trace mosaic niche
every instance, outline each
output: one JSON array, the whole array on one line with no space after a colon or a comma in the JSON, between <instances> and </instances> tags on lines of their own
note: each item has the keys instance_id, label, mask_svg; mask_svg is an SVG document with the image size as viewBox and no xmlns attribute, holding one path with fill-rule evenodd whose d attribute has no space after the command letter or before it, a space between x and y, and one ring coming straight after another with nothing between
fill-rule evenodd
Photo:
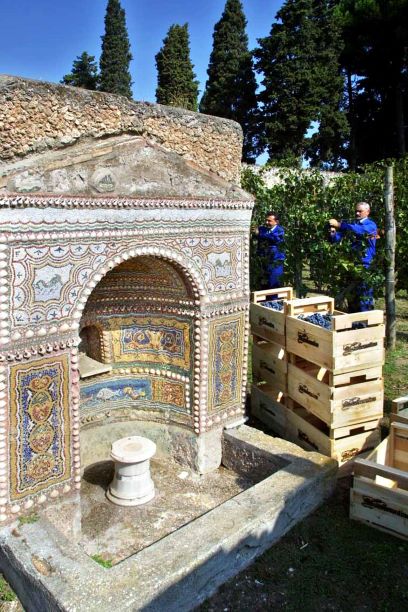
<instances>
[{"instance_id":1,"label":"mosaic niche","mask_svg":"<svg viewBox=\"0 0 408 612\"><path fill-rule=\"evenodd\" d=\"M178 302L182 299L193 298L192 288L187 284L181 271L175 265L157 257L149 256L138 256L134 258L123 262L111 270L105 275L94 289L87 302L86 310L92 310L94 306L99 307L103 304L118 303L124 304L129 302L134 303L140 299L144 300L149 297L154 296L164 302Z\"/></svg>"},{"instance_id":2,"label":"mosaic niche","mask_svg":"<svg viewBox=\"0 0 408 612\"><path fill-rule=\"evenodd\" d=\"M175 421L191 425L190 402L190 378L193 367L193 308L194 294L189 282L177 266L153 256L139 256L134 259L123 262L106 274L90 294L83 313L80 350L95 360L111 364L113 369L108 374L91 379L85 378L81 380L81 419L83 424L99 420L107 412L116 417L146 418L168 419L170 412Z\"/></svg>"},{"instance_id":3,"label":"mosaic niche","mask_svg":"<svg viewBox=\"0 0 408 612\"><path fill-rule=\"evenodd\" d=\"M29 363L12 366L10 370L10 422L11 432L9 444L10 468L10 500L17 500L69 479L71 475L70 403L69 355L61 355L52 358L36 360Z\"/></svg>"},{"instance_id":4,"label":"mosaic niche","mask_svg":"<svg viewBox=\"0 0 408 612\"><path fill-rule=\"evenodd\" d=\"M88 382L82 381L81 386L81 414L96 413L114 408L157 409L169 408L173 410L187 412L188 384L182 381L172 380L158 373L150 375L136 375L114 378L110 375L98 378Z\"/></svg>"},{"instance_id":5,"label":"mosaic niche","mask_svg":"<svg viewBox=\"0 0 408 612\"><path fill-rule=\"evenodd\" d=\"M131 317L110 318L107 322L111 332L112 352L115 363L124 362L152 363L158 366L171 366L180 368L185 371L189 371L191 363L191 345L190 336L191 320L180 317L141 314Z\"/></svg>"},{"instance_id":6,"label":"mosaic niche","mask_svg":"<svg viewBox=\"0 0 408 612\"><path fill-rule=\"evenodd\" d=\"M239 407L241 402L242 386L242 367L245 314L229 316L218 321L211 322L209 326L209 357L208 410L209 414Z\"/></svg>"}]
</instances>

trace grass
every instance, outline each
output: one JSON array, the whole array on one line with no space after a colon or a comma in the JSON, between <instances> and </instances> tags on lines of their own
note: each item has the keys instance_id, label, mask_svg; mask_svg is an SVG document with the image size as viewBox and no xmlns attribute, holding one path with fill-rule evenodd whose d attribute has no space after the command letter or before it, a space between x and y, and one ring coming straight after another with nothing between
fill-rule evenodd
<instances>
[{"instance_id":1,"label":"grass","mask_svg":"<svg viewBox=\"0 0 408 612\"><path fill-rule=\"evenodd\" d=\"M10 587L2 575L0 573L0 602L8 602L15 601L17 598L15 594Z\"/></svg>"},{"instance_id":2,"label":"grass","mask_svg":"<svg viewBox=\"0 0 408 612\"><path fill-rule=\"evenodd\" d=\"M38 514L34 513L30 513L32 514L20 516L18 520L19 526L21 526L25 524L31 524L36 522L40 519L39 518Z\"/></svg>"},{"instance_id":3,"label":"grass","mask_svg":"<svg viewBox=\"0 0 408 612\"><path fill-rule=\"evenodd\" d=\"M334 495L315 512L296 526L246 570L222 586L219 591L198 609L202 612L248 610L252 612L284 610L288 612L364 612L400 612L408 609L408 542L382 532L349 519L349 491L351 484L351 475L339 479ZM385 387L385 412L389 411L392 399L408 394L408 298L399 296L397 303L397 342L395 350L387 353L384 369ZM380 300L376 307L384 307Z\"/></svg>"},{"instance_id":4,"label":"grass","mask_svg":"<svg viewBox=\"0 0 408 612\"><path fill-rule=\"evenodd\" d=\"M397 337L395 350L387 353L386 362L384 366L384 380L386 401L385 410L389 410L391 400L399 396L408 395L408 299L405 297L397 299ZM379 306L383 306L381 300Z\"/></svg>"},{"instance_id":5,"label":"grass","mask_svg":"<svg viewBox=\"0 0 408 612\"><path fill-rule=\"evenodd\" d=\"M97 563L103 567L107 569L108 569L112 568L113 564L111 560L103 558L101 555L97 554L91 556L92 559Z\"/></svg>"},{"instance_id":6,"label":"grass","mask_svg":"<svg viewBox=\"0 0 408 612\"><path fill-rule=\"evenodd\" d=\"M244 610L258 611L265 610L277 610L310 612L321 611L385 611L408 609L408 543L355 522L348 520L348 487L343 482L330 501L296 527L245 571L224 585L216 595L199 608L209 612Z\"/></svg>"}]
</instances>

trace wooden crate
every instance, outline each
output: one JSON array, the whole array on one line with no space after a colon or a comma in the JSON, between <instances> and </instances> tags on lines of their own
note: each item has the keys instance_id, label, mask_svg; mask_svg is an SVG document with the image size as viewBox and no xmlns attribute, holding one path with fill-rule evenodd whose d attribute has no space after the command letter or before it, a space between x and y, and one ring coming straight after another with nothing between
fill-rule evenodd
<instances>
[{"instance_id":1,"label":"wooden crate","mask_svg":"<svg viewBox=\"0 0 408 612\"><path fill-rule=\"evenodd\" d=\"M282 388L286 393L287 387L287 365L286 350L281 345L267 341L254 335L252 349L252 372L254 380L258 381L264 381Z\"/></svg>"},{"instance_id":2,"label":"wooden crate","mask_svg":"<svg viewBox=\"0 0 408 612\"><path fill-rule=\"evenodd\" d=\"M287 429L287 410L285 405L286 397L283 391L277 387L269 384L258 385L253 384L251 388L251 414L269 427L273 431L281 437L285 437Z\"/></svg>"},{"instance_id":3,"label":"wooden crate","mask_svg":"<svg viewBox=\"0 0 408 612\"><path fill-rule=\"evenodd\" d=\"M337 460L341 465L363 451L374 447L379 443L380 435L377 419L356 425L340 427L336 429L331 429L320 419L292 400L288 400L289 408L287 412L287 439L291 440L307 450L314 450Z\"/></svg>"},{"instance_id":4,"label":"wooden crate","mask_svg":"<svg viewBox=\"0 0 408 612\"><path fill-rule=\"evenodd\" d=\"M285 310L278 311L262 306L261 302L268 300L272 297L271 301L284 300L291 300L293 297L293 289L289 287L280 288L254 292L252 296L252 302L250 305L250 316L251 330L254 335L275 343L285 346Z\"/></svg>"},{"instance_id":5,"label":"wooden crate","mask_svg":"<svg viewBox=\"0 0 408 612\"><path fill-rule=\"evenodd\" d=\"M294 316L301 314L326 313L334 313L334 298L322 295L318 295L308 298L299 298L290 300L286 304L285 310L287 315Z\"/></svg>"},{"instance_id":6,"label":"wooden crate","mask_svg":"<svg viewBox=\"0 0 408 612\"><path fill-rule=\"evenodd\" d=\"M406 396L397 398L392 401L391 418L393 422L399 422L403 424L408 424L408 396Z\"/></svg>"},{"instance_id":7,"label":"wooden crate","mask_svg":"<svg viewBox=\"0 0 408 612\"><path fill-rule=\"evenodd\" d=\"M392 422L390 428L389 453L387 458L388 466L408 472L408 425L396 422Z\"/></svg>"},{"instance_id":8,"label":"wooden crate","mask_svg":"<svg viewBox=\"0 0 408 612\"><path fill-rule=\"evenodd\" d=\"M365 382L369 380L374 380L382 377L383 368L381 363L374 365L370 365L363 369L340 372L335 370L331 370L307 360L302 357L286 351L287 359L288 362L305 371L318 380L323 382L330 386L338 387L353 384L357 384Z\"/></svg>"},{"instance_id":9,"label":"wooden crate","mask_svg":"<svg viewBox=\"0 0 408 612\"><path fill-rule=\"evenodd\" d=\"M297 318L297 313L292 302L288 304L288 315L286 321L286 347L289 353L293 353L307 360L337 373L348 372L382 364L384 360L384 343L385 327L383 322L384 316L383 311L379 310L367 312L348 314L333 311L332 329L328 330ZM352 329L353 323L364 322L366 327L359 329Z\"/></svg>"},{"instance_id":10,"label":"wooden crate","mask_svg":"<svg viewBox=\"0 0 408 612\"><path fill-rule=\"evenodd\" d=\"M317 365L302 360L297 366L293 363L288 363L288 396L297 402L323 421L329 427L334 429L339 427L355 425L366 421L379 420L383 415L383 403L384 395L383 390L382 367L367 368L356 372L342 374L337 376L328 370Z\"/></svg>"},{"instance_id":11,"label":"wooden crate","mask_svg":"<svg viewBox=\"0 0 408 612\"><path fill-rule=\"evenodd\" d=\"M401 538L408 540L408 425L395 422L391 424L390 435L365 459L356 459L354 465L354 475L353 484L350 494L350 518L354 519Z\"/></svg>"}]
</instances>

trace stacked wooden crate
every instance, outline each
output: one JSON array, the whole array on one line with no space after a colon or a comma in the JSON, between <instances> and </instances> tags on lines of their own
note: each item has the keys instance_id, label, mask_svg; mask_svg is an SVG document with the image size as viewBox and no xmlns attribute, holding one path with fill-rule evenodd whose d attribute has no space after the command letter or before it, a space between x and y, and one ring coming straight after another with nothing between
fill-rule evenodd
<instances>
[{"instance_id":1,"label":"stacked wooden crate","mask_svg":"<svg viewBox=\"0 0 408 612\"><path fill-rule=\"evenodd\" d=\"M408 402L408 397L394 399L391 417L390 435L365 459L357 458L354 464L354 473L353 484L350 494L350 518L360 521L396 536L408 540L408 409L404 407Z\"/></svg>"},{"instance_id":2,"label":"stacked wooden crate","mask_svg":"<svg viewBox=\"0 0 408 612\"><path fill-rule=\"evenodd\" d=\"M327 311L328 303L333 304L333 299L322 297L318 299L305 298L293 300L293 290L290 286L271 290L254 292L250 310L251 331L253 335L252 364L253 384L251 390L251 400L252 414L271 428L274 432L283 437L288 437L288 408L289 404L288 389L288 355L286 343L287 334L286 325L288 308L289 304L296 304L296 312L306 314ZM278 311L264 305L268 301L283 301L282 310Z\"/></svg>"},{"instance_id":3,"label":"stacked wooden crate","mask_svg":"<svg viewBox=\"0 0 408 612\"><path fill-rule=\"evenodd\" d=\"M288 300L285 304L285 332L286 384L285 395L272 407L274 414L266 421L265 397L261 394L262 404L259 398L262 385L259 381L264 376L265 366L262 371L255 365L256 386L252 412L280 435L297 443L307 450L316 450L337 460L341 464L362 451L376 446L379 441L379 420L383 413L383 391L382 368L384 356L383 340L384 336L383 311L374 311L363 313L347 314L335 311L333 299L322 296L300 300ZM326 329L297 317L313 313L330 314L331 329Z\"/></svg>"},{"instance_id":4,"label":"stacked wooden crate","mask_svg":"<svg viewBox=\"0 0 408 612\"><path fill-rule=\"evenodd\" d=\"M293 291L290 286L267 291L254 292L250 310L251 330L253 335L252 358L252 366L253 384L251 390L251 396L252 414L271 428L278 434L284 437L287 429L286 414L287 386L287 374L288 366L286 350L286 316L285 305L288 301L293 299ZM282 302L282 310L278 311L264 306L265 301Z\"/></svg>"},{"instance_id":5,"label":"stacked wooden crate","mask_svg":"<svg viewBox=\"0 0 408 612\"><path fill-rule=\"evenodd\" d=\"M331 330L298 318L296 301L288 304L286 327L287 350L289 357L288 373L289 419L288 436L306 449L315 450L334 458L341 464L366 449L375 447L380 441L379 421L383 414L383 387L382 368L384 360L384 311L375 311L347 314L335 310L331 300L327 305L327 313L331 315ZM318 301L322 298L310 298Z\"/></svg>"}]
</instances>

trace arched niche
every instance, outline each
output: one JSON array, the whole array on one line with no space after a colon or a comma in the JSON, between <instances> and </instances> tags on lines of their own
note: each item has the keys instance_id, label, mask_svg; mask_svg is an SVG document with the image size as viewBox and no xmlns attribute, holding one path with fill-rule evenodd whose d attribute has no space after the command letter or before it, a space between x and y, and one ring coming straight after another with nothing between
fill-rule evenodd
<instances>
[{"instance_id":1,"label":"arched niche","mask_svg":"<svg viewBox=\"0 0 408 612\"><path fill-rule=\"evenodd\" d=\"M179 263L150 254L144 254L123 261L107 272L92 290L84 307L79 326L81 341L80 349L87 351L87 356L93 359L99 355L100 362L111 366L110 371L84 377L80 382L80 417L82 429L105 426L109 423L147 421L170 424L194 430L193 410L195 350L199 349L195 326L199 324L197 297L197 288Z\"/></svg>"}]
</instances>

